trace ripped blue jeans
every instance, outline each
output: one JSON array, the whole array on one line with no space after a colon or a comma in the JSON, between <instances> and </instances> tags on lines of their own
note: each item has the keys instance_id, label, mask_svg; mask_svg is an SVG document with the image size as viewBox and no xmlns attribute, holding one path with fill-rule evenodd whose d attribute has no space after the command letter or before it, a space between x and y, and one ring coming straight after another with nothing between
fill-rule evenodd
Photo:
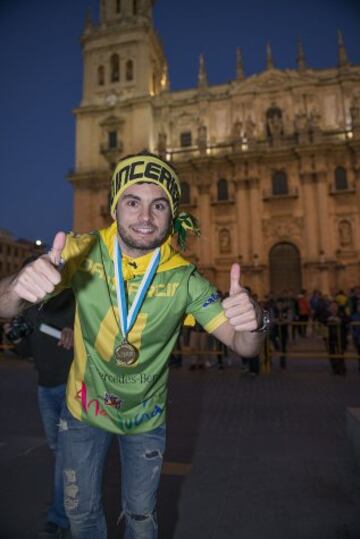
<instances>
[{"instance_id":1,"label":"ripped blue jeans","mask_svg":"<svg viewBox=\"0 0 360 539\"><path fill-rule=\"evenodd\" d=\"M64 469L64 503L66 512L70 522L72 539L107 539L107 528L102 503L102 482L104 463L114 434L76 420L65 407L59 433L59 442L63 456ZM165 426L160 426L152 431L134 435L116 435L119 445L121 464L121 492L122 510L121 517L125 519L125 532L124 539L157 539L158 533L156 510L157 492L160 478L165 442L166 431Z\"/></svg>"}]
</instances>

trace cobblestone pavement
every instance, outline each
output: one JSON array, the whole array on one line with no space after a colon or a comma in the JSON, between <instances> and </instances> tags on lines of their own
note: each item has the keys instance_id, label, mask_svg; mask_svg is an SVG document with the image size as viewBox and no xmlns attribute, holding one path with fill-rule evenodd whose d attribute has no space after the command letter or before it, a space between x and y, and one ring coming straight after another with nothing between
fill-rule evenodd
<instances>
[{"instance_id":1,"label":"cobblestone pavement","mask_svg":"<svg viewBox=\"0 0 360 539\"><path fill-rule=\"evenodd\" d=\"M355 361L348 361L348 373L346 377L331 376L326 360L290 359L287 371L280 371L276 358L270 374L254 378L243 374L239 360L233 357L233 363L222 371L213 368L189 372L187 360L182 368L171 370L168 413L168 445L159 496L160 539L360 539L360 472L356 467L346 433L345 413L348 406L360 407L360 378ZM51 493L51 456L45 445L36 404L36 377L29 363L3 358L0 362L0 494L2 502L0 512L0 539L29 539L35 537ZM109 539L120 539L122 531L115 523L119 512L119 465L114 445L106 467L104 497L109 526Z\"/></svg>"}]
</instances>

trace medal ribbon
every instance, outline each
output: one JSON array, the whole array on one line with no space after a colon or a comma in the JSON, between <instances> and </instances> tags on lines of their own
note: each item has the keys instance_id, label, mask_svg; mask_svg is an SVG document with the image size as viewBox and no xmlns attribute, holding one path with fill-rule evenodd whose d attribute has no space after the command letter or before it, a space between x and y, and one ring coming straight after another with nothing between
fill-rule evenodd
<instances>
[{"instance_id":1,"label":"medal ribbon","mask_svg":"<svg viewBox=\"0 0 360 539\"><path fill-rule=\"evenodd\" d=\"M122 266L122 254L116 237L114 243L114 259L115 277L117 298L119 310L119 315L120 327L125 341L127 340L127 336L134 324L145 298L147 292L158 267L160 260L160 248L158 247L154 252L136 294L129 312L128 313Z\"/></svg>"}]
</instances>

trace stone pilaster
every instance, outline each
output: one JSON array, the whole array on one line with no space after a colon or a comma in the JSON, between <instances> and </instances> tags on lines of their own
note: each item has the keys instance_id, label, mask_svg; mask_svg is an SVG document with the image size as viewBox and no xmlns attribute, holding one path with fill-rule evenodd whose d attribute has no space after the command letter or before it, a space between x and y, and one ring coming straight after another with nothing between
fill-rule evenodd
<instances>
[{"instance_id":1,"label":"stone pilaster","mask_svg":"<svg viewBox=\"0 0 360 539\"><path fill-rule=\"evenodd\" d=\"M331 249L330 237L331 225L329 220L328 201L328 188L326 178L326 172L318 172L316 175L317 181L316 185L317 197L317 212L319 223L319 251L323 253L326 259L328 259L332 256Z\"/></svg>"},{"instance_id":2,"label":"stone pilaster","mask_svg":"<svg viewBox=\"0 0 360 539\"><path fill-rule=\"evenodd\" d=\"M198 184L199 196L198 204L199 210L199 218L201 229L201 239L199 252L200 256L201 265L207 267L211 266L213 261L212 250L212 240L211 235L212 231L211 220L211 208L210 185L206 184Z\"/></svg>"},{"instance_id":3,"label":"stone pilaster","mask_svg":"<svg viewBox=\"0 0 360 539\"><path fill-rule=\"evenodd\" d=\"M250 256L250 222L249 199L249 185L247 180L239 180L235 182L236 194L235 193L236 206L237 239L237 252L242 263L247 265L251 263Z\"/></svg>"},{"instance_id":4,"label":"stone pilaster","mask_svg":"<svg viewBox=\"0 0 360 539\"><path fill-rule=\"evenodd\" d=\"M252 261L253 264L259 262L263 252L262 239L262 223L260 189L259 190L260 183L257 177L250 180L250 197L251 231L251 247L250 245L253 260Z\"/></svg>"},{"instance_id":5,"label":"stone pilaster","mask_svg":"<svg viewBox=\"0 0 360 539\"><path fill-rule=\"evenodd\" d=\"M305 256L310 261L314 261L318 259L320 247L319 246L319 225L318 221L316 200L315 181L314 173L308 172L300 174L300 176L303 187L303 205L304 225L306 237L306 251Z\"/></svg>"}]
</instances>

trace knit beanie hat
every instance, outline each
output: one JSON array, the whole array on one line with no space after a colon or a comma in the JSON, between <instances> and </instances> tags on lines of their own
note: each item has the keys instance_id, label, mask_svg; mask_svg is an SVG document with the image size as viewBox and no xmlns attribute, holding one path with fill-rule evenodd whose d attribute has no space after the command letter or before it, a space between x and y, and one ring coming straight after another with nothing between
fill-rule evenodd
<instances>
[{"instance_id":1,"label":"knit beanie hat","mask_svg":"<svg viewBox=\"0 0 360 539\"><path fill-rule=\"evenodd\" d=\"M188 230L196 235L200 235L200 230L196 219L190 215L184 212L178 213L181 194L181 188L179 179L177 174L171 165L156 155L145 152L138 154L126 157L120 161L116 167L112 177L110 205L111 215L115 217L116 206L120 197L128 187L137 183L153 183L160 186L165 192L169 201L173 220L173 234L176 234L178 243L181 249L184 249L186 245L186 237Z\"/></svg>"}]
</instances>

